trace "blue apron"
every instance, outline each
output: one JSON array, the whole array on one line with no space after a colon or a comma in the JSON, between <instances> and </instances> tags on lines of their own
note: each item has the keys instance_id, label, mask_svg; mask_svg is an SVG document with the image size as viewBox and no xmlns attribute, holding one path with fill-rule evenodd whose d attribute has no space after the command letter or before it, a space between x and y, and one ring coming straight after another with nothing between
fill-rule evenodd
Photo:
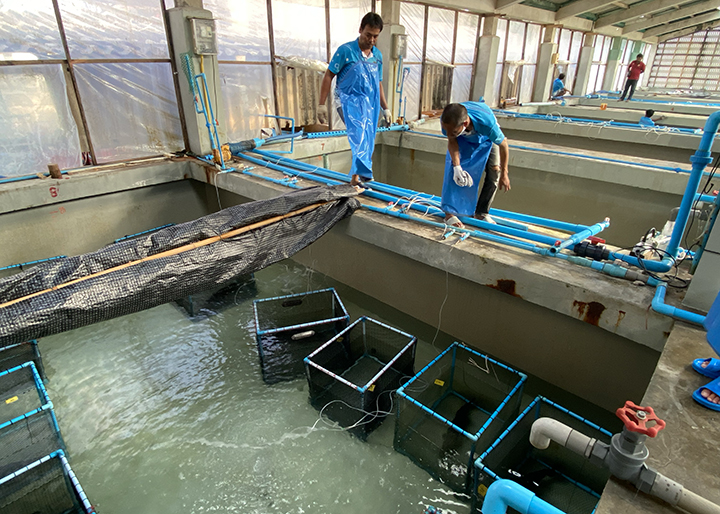
<instances>
[{"instance_id":1,"label":"blue apron","mask_svg":"<svg viewBox=\"0 0 720 514\"><path fill-rule=\"evenodd\" d=\"M377 62L368 62L361 58L351 66L337 85L337 91L342 107L349 142L353 158L350 175L356 174L367 180L372 179L372 159L378 122L380 114L379 70Z\"/></svg>"},{"instance_id":2,"label":"blue apron","mask_svg":"<svg viewBox=\"0 0 720 514\"><path fill-rule=\"evenodd\" d=\"M469 187L460 187L453 180L453 166L449 150L446 155L445 171L443 183L441 208L446 213L455 215L470 216L474 215L477 202L479 185L492 147L492 142L488 137L477 134L477 128L475 134L457 137L460 155L460 165L473 178L473 185ZM478 126L471 115L474 127Z\"/></svg>"}]
</instances>

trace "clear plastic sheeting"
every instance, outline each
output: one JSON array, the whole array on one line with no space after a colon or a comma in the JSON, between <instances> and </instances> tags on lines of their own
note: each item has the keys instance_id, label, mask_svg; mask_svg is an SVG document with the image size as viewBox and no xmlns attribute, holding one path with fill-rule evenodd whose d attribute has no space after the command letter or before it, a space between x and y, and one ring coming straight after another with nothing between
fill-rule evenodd
<instances>
[{"instance_id":1,"label":"clear plastic sheeting","mask_svg":"<svg viewBox=\"0 0 720 514\"><path fill-rule=\"evenodd\" d=\"M64 59L65 57L56 19L51 0L43 0L31 2L16 0L0 0L0 60Z\"/></svg>"},{"instance_id":2,"label":"clear plastic sheeting","mask_svg":"<svg viewBox=\"0 0 720 514\"><path fill-rule=\"evenodd\" d=\"M456 46L454 63L459 64L474 63L476 45L478 37L478 16L471 14L460 12L458 16Z\"/></svg>"},{"instance_id":3,"label":"clear plastic sheeting","mask_svg":"<svg viewBox=\"0 0 720 514\"><path fill-rule=\"evenodd\" d=\"M411 69L405 80L403 95L403 113L408 121L417 119L419 115L420 95L420 78L422 65L418 64L405 66Z\"/></svg>"},{"instance_id":4,"label":"clear plastic sheeting","mask_svg":"<svg viewBox=\"0 0 720 514\"><path fill-rule=\"evenodd\" d=\"M205 8L211 11L216 22L218 45L218 60L261 62L270 62L270 55L267 16L267 2L263 0L204 0L203 4Z\"/></svg>"},{"instance_id":5,"label":"clear plastic sheeting","mask_svg":"<svg viewBox=\"0 0 720 514\"><path fill-rule=\"evenodd\" d=\"M259 137L261 128L275 125L270 119L262 117L263 114L271 114L275 112L273 93L271 67L267 65L233 64L219 64L220 85L226 110L226 130L229 141L239 141Z\"/></svg>"},{"instance_id":6,"label":"clear plastic sheeting","mask_svg":"<svg viewBox=\"0 0 720 514\"><path fill-rule=\"evenodd\" d=\"M337 223L360 207L355 189L348 184L332 187L316 187L299 190L267 200L237 205L186 223L172 226L150 234L110 245L93 253L46 262L27 271L0 280L0 347L73 329L146 309L226 284L240 275L252 273L280 260L288 258L318 239Z\"/></svg>"},{"instance_id":7,"label":"clear plastic sheeting","mask_svg":"<svg viewBox=\"0 0 720 514\"><path fill-rule=\"evenodd\" d=\"M90 133L98 162L108 162L178 151L184 147L170 65L163 63L123 63L119 64L78 64L74 67Z\"/></svg>"},{"instance_id":8,"label":"clear plastic sheeting","mask_svg":"<svg viewBox=\"0 0 720 514\"><path fill-rule=\"evenodd\" d=\"M426 59L444 63L451 63L454 31L454 11L439 8L429 7L429 13L426 55Z\"/></svg>"},{"instance_id":9,"label":"clear plastic sheeting","mask_svg":"<svg viewBox=\"0 0 720 514\"><path fill-rule=\"evenodd\" d=\"M476 100L470 98L470 87L472 75L472 65L456 65L453 74L453 78L451 98L451 102L462 102L470 100Z\"/></svg>"},{"instance_id":10,"label":"clear plastic sheeting","mask_svg":"<svg viewBox=\"0 0 720 514\"><path fill-rule=\"evenodd\" d=\"M525 64L522 68L521 82L519 96L519 103L526 103L531 101L533 87L536 69L536 65L529 64Z\"/></svg>"},{"instance_id":11,"label":"clear plastic sheeting","mask_svg":"<svg viewBox=\"0 0 720 514\"><path fill-rule=\"evenodd\" d=\"M73 59L118 59L165 58L169 57L165 32L159 0L60 0L59 4L70 54Z\"/></svg>"},{"instance_id":12,"label":"clear plastic sheeting","mask_svg":"<svg viewBox=\"0 0 720 514\"><path fill-rule=\"evenodd\" d=\"M340 45L350 41L355 40L358 36L361 21L364 15L371 11L371 2L368 0L361 0L357 1L349 0L330 0L330 23L331 45L331 52L334 53ZM390 56L384 56L387 63Z\"/></svg>"},{"instance_id":13,"label":"clear plastic sheeting","mask_svg":"<svg viewBox=\"0 0 720 514\"><path fill-rule=\"evenodd\" d=\"M400 24L404 26L408 36L407 41L407 54L405 58L405 62L422 62L422 57L424 26L424 6L420 5L403 2L400 5Z\"/></svg>"},{"instance_id":14,"label":"clear plastic sheeting","mask_svg":"<svg viewBox=\"0 0 720 514\"><path fill-rule=\"evenodd\" d=\"M47 164L56 163L62 168L71 168L80 166L82 161L78 130L66 96L66 82L61 65L48 64L44 65L12 66L0 67L0 119L4 120L0 128L0 153L2 160L0 167L0 176L18 176L47 171Z\"/></svg>"},{"instance_id":15,"label":"clear plastic sheeting","mask_svg":"<svg viewBox=\"0 0 720 514\"><path fill-rule=\"evenodd\" d=\"M272 7L274 34L275 53L279 55L301 55L310 59L327 61L325 9L325 0L303 0L299 2L287 0L273 0Z\"/></svg>"},{"instance_id":16,"label":"clear plastic sheeting","mask_svg":"<svg viewBox=\"0 0 720 514\"><path fill-rule=\"evenodd\" d=\"M525 23L516 21L509 21L509 28L506 54L505 59L507 61L517 61L522 60L523 46L525 35Z\"/></svg>"}]
</instances>

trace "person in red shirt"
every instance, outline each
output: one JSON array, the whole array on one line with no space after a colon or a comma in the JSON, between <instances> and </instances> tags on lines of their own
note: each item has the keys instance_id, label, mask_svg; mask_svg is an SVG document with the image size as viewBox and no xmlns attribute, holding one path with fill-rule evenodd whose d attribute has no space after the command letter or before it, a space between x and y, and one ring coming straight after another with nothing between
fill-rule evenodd
<instances>
[{"instance_id":1,"label":"person in red shirt","mask_svg":"<svg viewBox=\"0 0 720 514\"><path fill-rule=\"evenodd\" d=\"M645 65L643 62L643 55L638 53L636 59L629 64L627 78L620 101L627 101L631 100L638 82L641 74L645 71ZM629 95L626 99L629 89Z\"/></svg>"}]
</instances>

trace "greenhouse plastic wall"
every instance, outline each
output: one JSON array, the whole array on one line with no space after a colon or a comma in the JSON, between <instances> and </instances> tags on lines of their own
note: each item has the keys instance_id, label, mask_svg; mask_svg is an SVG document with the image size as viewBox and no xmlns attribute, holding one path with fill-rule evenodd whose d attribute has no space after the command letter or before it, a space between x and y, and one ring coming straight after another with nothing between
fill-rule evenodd
<instances>
[{"instance_id":1,"label":"greenhouse plastic wall","mask_svg":"<svg viewBox=\"0 0 720 514\"><path fill-rule=\"evenodd\" d=\"M493 444L490 448L477 459L474 465L474 486L472 491L474 512L479 512L486 492L492 483L500 479L510 479L530 490L540 498L569 514L593 514L603 489L610 475L607 470L590 464L588 460L566 448L554 443L546 450L537 450L529 442L530 430L533 422L540 417L548 417L559 421L589 436L606 443L610 443L611 433L596 424L581 417L543 397L537 397L531 403Z\"/></svg>"}]
</instances>

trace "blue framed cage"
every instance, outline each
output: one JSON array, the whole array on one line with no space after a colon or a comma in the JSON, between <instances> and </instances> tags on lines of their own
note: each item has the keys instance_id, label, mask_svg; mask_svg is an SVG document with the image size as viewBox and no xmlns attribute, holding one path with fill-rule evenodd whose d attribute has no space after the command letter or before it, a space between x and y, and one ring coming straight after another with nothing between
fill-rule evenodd
<instances>
[{"instance_id":1,"label":"blue framed cage","mask_svg":"<svg viewBox=\"0 0 720 514\"><path fill-rule=\"evenodd\" d=\"M0 373L0 425L28 416L45 408L52 408L46 389L34 363L30 361Z\"/></svg>"},{"instance_id":2,"label":"blue framed cage","mask_svg":"<svg viewBox=\"0 0 720 514\"><path fill-rule=\"evenodd\" d=\"M398 406L394 440L394 449L408 457L434 477L458 492L467 493L471 487L472 467L477 456L485 451L518 414L526 375L492 359L459 343L455 342L434 359L404 386L397 391Z\"/></svg>"},{"instance_id":3,"label":"blue framed cage","mask_svg":"<svg viewBox=\"0 0 720 514\"><path fill-rule=\"evenodd\" d=\"M405 381L413 376L417 338L411 335L368 317L361 317L304 359L309 387L311 404L329 417L362 439L378 426L393 410L393 394Z\"/></svg>"},{"instance_id":4,"label":"blue framed cage","mask_svg":"<svg viewBox=\"0 0 720 514\"><path fill-rule=\"evenodd\" d=\"M601 494L610 475L607 470L593 465L584 457L554 442L545 450L537 450L529 442L531 428L534 421L542 417L553 418L588 436L609 444L612 434L594 423L539 395L530 404L490 447L474 463L474 485L472 493L473 511L479 513L487 488L498 479L511 479L534 493L541 499L568 514L592 514L595 510Z\"/></svg>"},{"instance_id":5,"label":"blue framed cage","mask_svg":"<svg viewBox=\"0 0 720 514\"><path fill-rule=\"evenodd\" d=\"M34 514L40 512L44 514L90 514L95 512L62 450L58 450L28 465L23 468L0 479L0 512L11 512L15 514Z\"/></svg>"},{"instance_id":6,"label":"blue framed cage","mask_svg":"<svg viewBox=\"0 0 720 514\"><path fill-rule=\"evenodd\" d=\"M256 300L253 303L256 337L263 379L268 384L299 378L305 375L304 358L348 326L349 316L341 300L333 288L323 290Z\"/></svg>"},{"instance_id":7,"label":"blue framed cage","mask_svg":"<svg viewBox=\"0 0 720 514\"><path fill-rule=\"evenodd\" d=\"M31 340L26 342L0 347L0 372L16 367L26 362L33 361L40 376L44 380L46 378L37 340Z\"/></svg>"}]
</instances>

